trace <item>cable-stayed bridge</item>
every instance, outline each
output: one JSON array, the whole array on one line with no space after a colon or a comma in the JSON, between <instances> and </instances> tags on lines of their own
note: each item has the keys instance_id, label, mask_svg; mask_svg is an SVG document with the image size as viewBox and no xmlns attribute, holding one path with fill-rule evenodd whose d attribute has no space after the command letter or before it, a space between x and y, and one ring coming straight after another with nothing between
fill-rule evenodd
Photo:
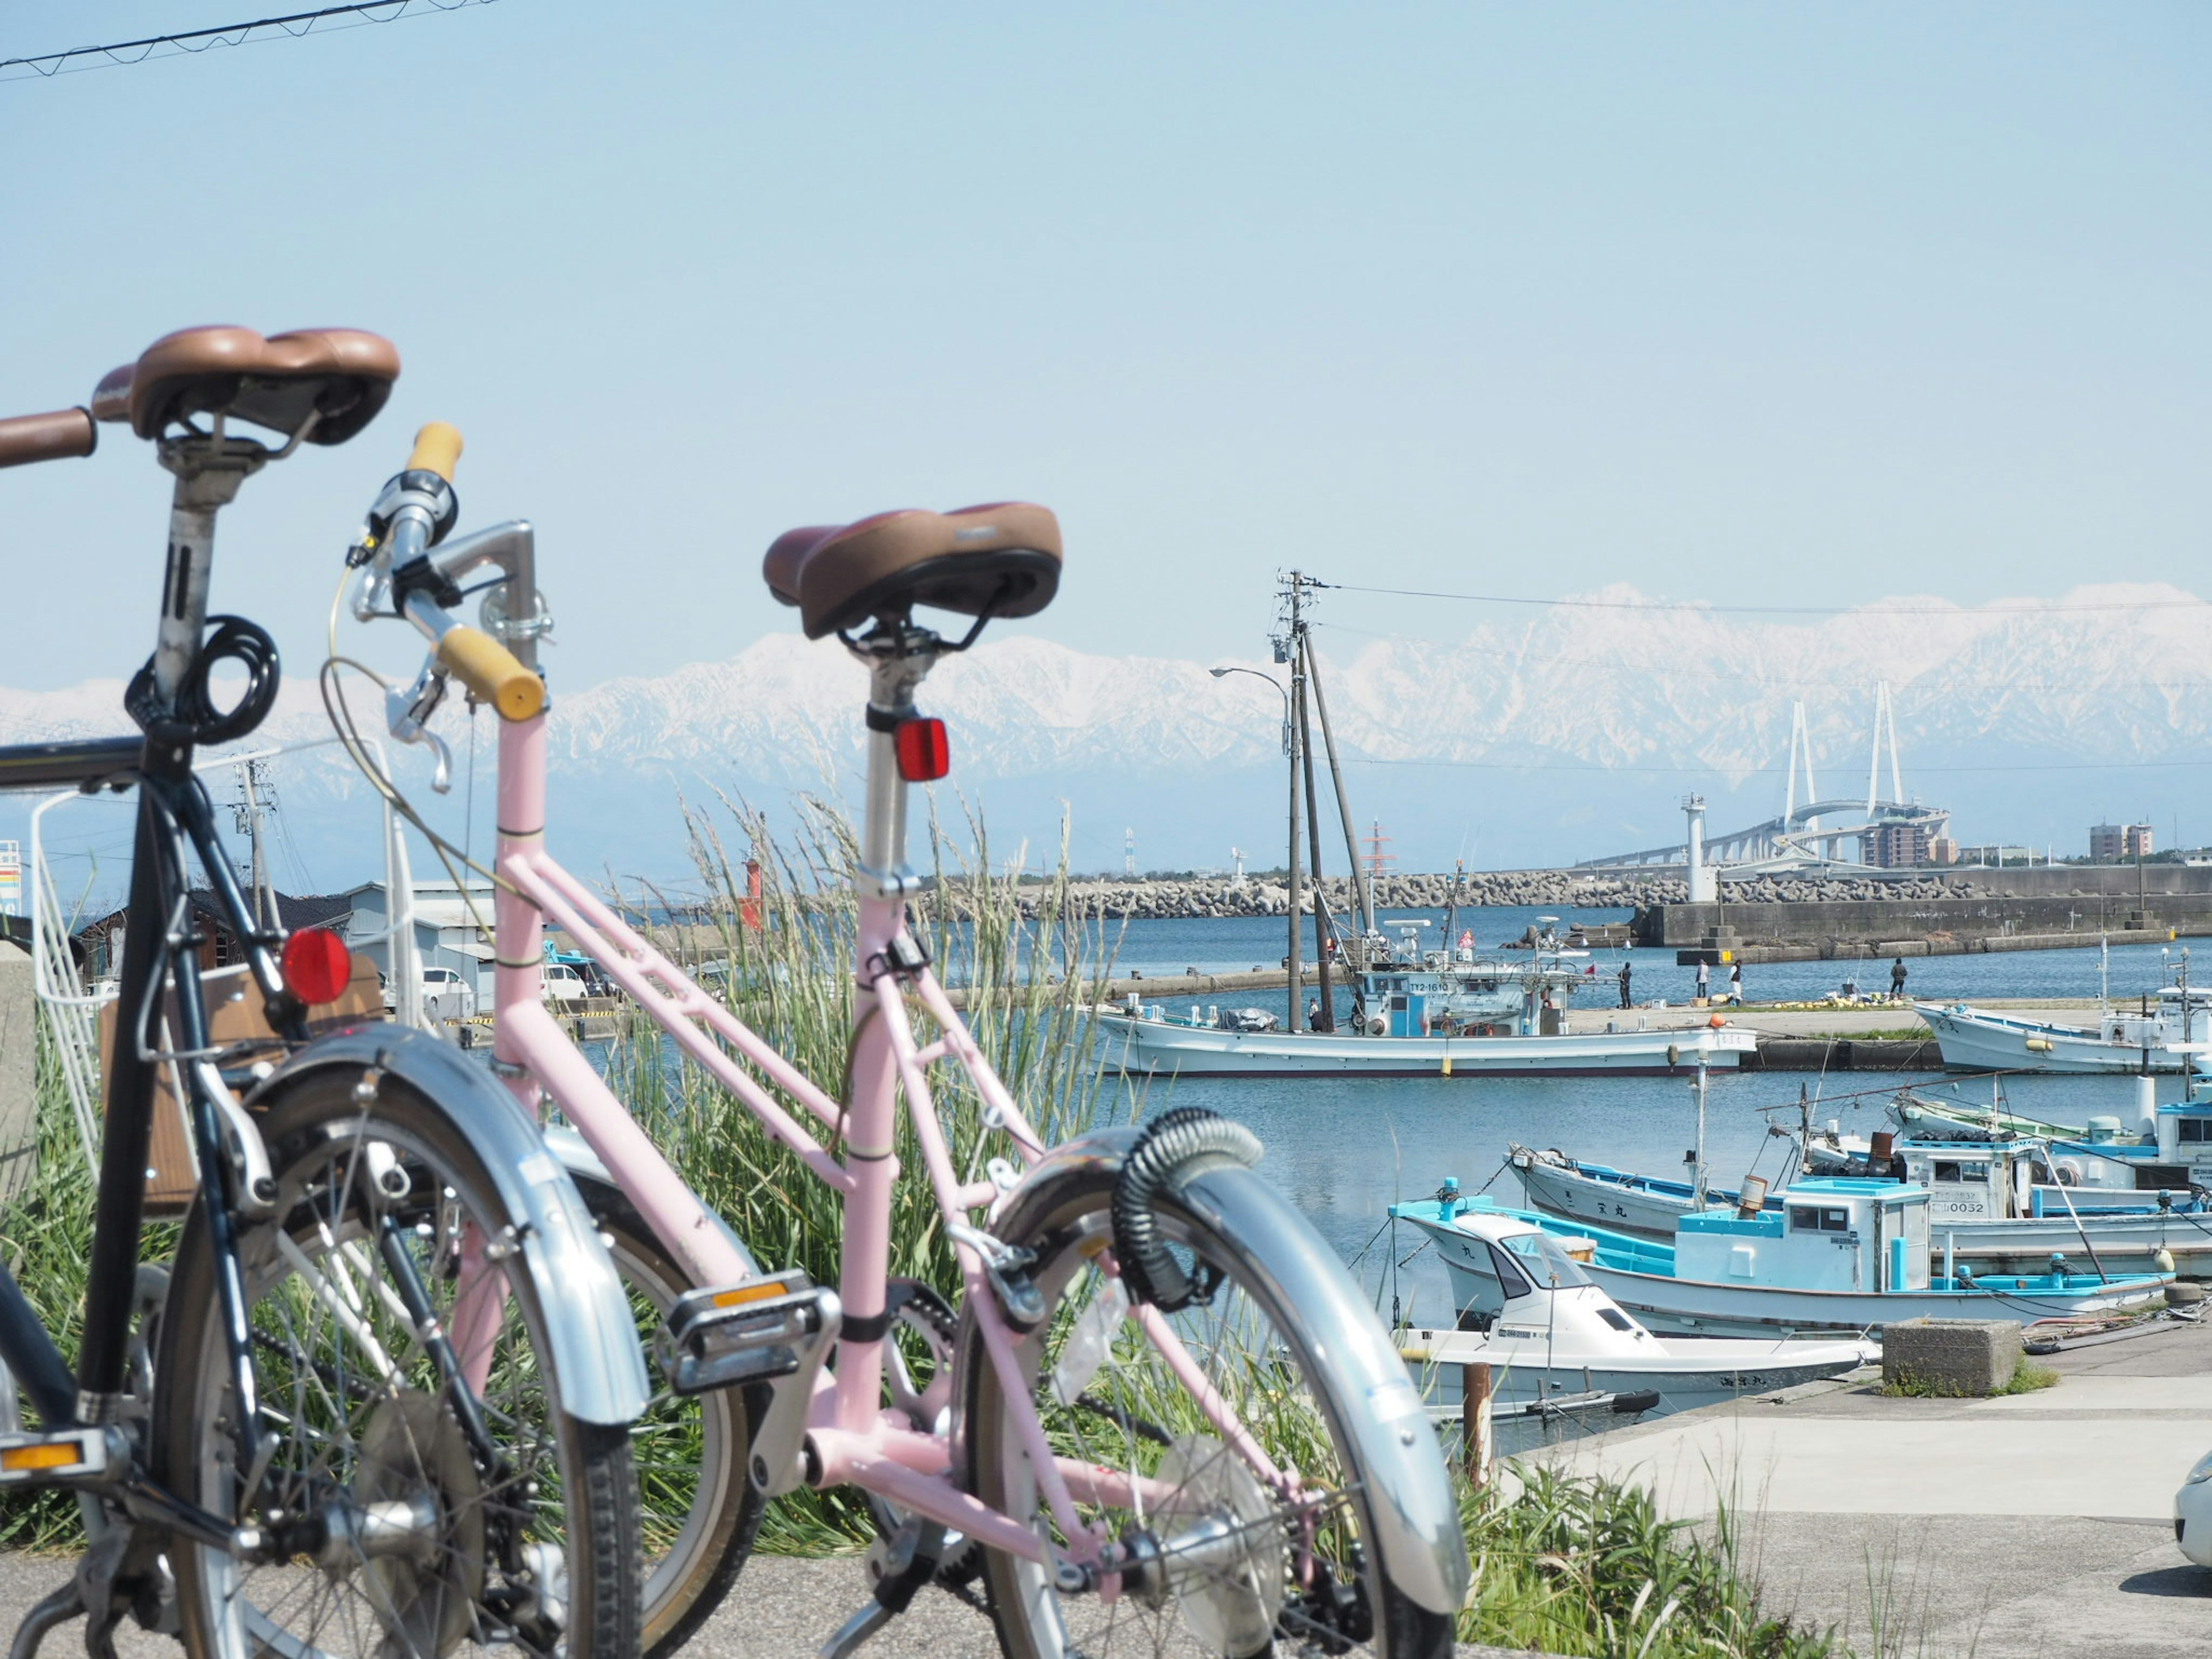
<instances>
[{"instance_id":1,"label":"cable-stayed bridge","mask_svg":"<svg viewBox=\"0 0 2212 1659\"><path fill-rule=\"evenodd\" d=\"M1892 826L1915 827L1931 840L1948 829L1949 811L1907 799L1901 781L1891 701L1886 682L1877 687L1868 782L1864 795L1819 797L1803 703L1793 703L1789 773L1783 810L1774 817L1732 832L1703 832L1704 800L1694 795L1684 803L1691 822L1686 841L1580 861L1577 869L1628 871L1663 866L1687 867L1692 846L1699 847L1702 864L1729 866L1740 875L1843 862L1847 842L1864 848L1867 839ZM1888 791L1881 791L1886 750Z\"/></svg>"}]
</instances>

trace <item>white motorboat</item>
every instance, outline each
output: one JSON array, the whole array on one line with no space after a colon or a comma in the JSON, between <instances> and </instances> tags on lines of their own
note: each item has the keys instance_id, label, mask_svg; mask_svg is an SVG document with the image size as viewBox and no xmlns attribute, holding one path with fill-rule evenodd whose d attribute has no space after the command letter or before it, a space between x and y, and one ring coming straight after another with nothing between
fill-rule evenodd
<instances>
[{"instance_id":1,"label":"white motorboat","mask_svg":"<svg viewBox=\"0 0 2212 1659\"><path fill-rule=\"evenodd\" d=\"M1506 1212L1469 1210L1458 1217L1460 1238L1493 1255L1492 1282L1500 1286L1492 1304L1471 1307L1456 1329L1408 1328L1398 1333L1399 1349L1410 1365L1425 1369L1424 1392L1434 1399L1457 1396L1461 1365L1488 1364L1493 1396L1509 1402L1538 1402L1594 1394L1626 1395L1656 1390L1668 1410L1683 1410L1842 1375L1879 1357L1879 1344L1867 1339L1792 1340L1770 1336L1746 1339L1665 1339L1656 1335L1597 1285L1574 1256L1575 1245Z\"/></svg>"},{"instance_id":2,"label":"white motorboat","mask_svg":"<svg viewBox=\"0 0 2212 1659\"><path fill-rule=\"evenodd\" d=\"M1096 1017L1102 1065L1121 1073L1145 1075L1234 1075L1255 1078L1305 1076L1470 1076L1488 1075L1690 1074L1701 1066L1732 1070L1757 1048L1753 1031L1724 1025L1678 1030L1490 1036L1254 1031L1224 1028L1194 1008L1183 1018L1170 1018L1155 1004L1135 1014L1101 1012Z\"/></svg>"},{"instance_id":3,"label":"white motorboat","mask_svg":"<svg viewBox=\"0 0 2212 1659\"><path fill-rule=\"evenodd\" d=\"M2188 1026L2206 1022L2198 999L2162 999L2158 1010L2135 1013L2108 1010L2094 1028L2066 1025L1978 1008L1962 1002L1912 1005L1936 1039L1946 1067L1955 1070L2100 1073L2177 1073L2188 1070Z\"/></svg>"},{"instance_id":4,"label":"white motorboat","mask_svg":"<svg viewBox=\"0 0 2212 1659\"><path fill-rule=\"evenodd\" d=\"M1451 1182L1436 1198L1390 1206L1389 1215L1416 1225L1437 1244L1462 1309L1502 1310L1502 1260L1469 1221L1490 1212L1505 1214L1589 1247L1584 1272L1624 1310L1654 1329L1705 1335L1756 1337L1807 1332L1864 1334L1898 1321L1922 1318L2013 1319L2023 1324L2101 1316L2160 1305L2171 1273L2122 1278L2060 1269L2043 1273L1977 1274L1953 1261L1940 1276L1931 1270L1929 1191L1908 1183L1837 1178L1801 1180L1783 1194L1780 1212L1711 1211L1678 1217L1671 1243L1460 1196Z\"/></svg>"}]
</instances>

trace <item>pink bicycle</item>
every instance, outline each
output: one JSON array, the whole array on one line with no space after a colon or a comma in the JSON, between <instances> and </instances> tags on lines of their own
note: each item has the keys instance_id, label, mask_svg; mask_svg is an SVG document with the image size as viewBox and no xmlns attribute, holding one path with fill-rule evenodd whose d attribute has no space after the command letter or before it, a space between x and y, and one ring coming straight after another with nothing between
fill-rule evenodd
<instances>
[{"instance_id":1,"label":"pink bicycle","mask_svg":"<svg viewBox=\"0 0 2212 1659\"><path fill-rule=\"evenodd\" d=\"M750 1549L765 1498L848 1484L868 1494L884 1534L871 1558L873 1595L821 1650L848 1655L930 1583L981 1583L1005 1652L1017 1658L1168 1650L1255 1656L1279 1641L1328 1653L1449 1654L1468 1569L1455 1502L1431 1423L1380 1324L1325 1242L1251 1166L1261 1148L1246 1129L1190 1109L1044 1147L943 991L906 919L908 788L946 775L945 729L913 706L926 675L994 619L1036 614L1054 597L1062 561L1054 515L1030 504L894 514L784 535L767 554L766 579L815 640L835 635L868 670L866 798L857 888L859 996L844 1100L816 1085L551 858L545 843L545 700L535 648L550 628L528 525L516 521L449 540L459 434L428 428L416 465L385 486L357 550L356 617L404 617L434 641L414 685L386 699L392 734L421 742L451 673L499 712L495 1071L527 1107L553 1103L580 1138L549 1132L610 1236L661 1370L660 1411L692 1413L697 1458L672 1485L648 1468L647 1652L672 1650L720 1600ZM836 1286L762 1269L672 1170L541 1000L542 927L550 921L842 1201L845 1222ZM896 1117L902 1097L961 1275L958 1302L888 1272ZM978 1146L952 1147L931 1092L937 1068L957 1067L982 1103ZM914 621L917 605L974 619L957 641ZM464 587L485 583L482 633L453 619Z\"/></svg>"}]
</instances>

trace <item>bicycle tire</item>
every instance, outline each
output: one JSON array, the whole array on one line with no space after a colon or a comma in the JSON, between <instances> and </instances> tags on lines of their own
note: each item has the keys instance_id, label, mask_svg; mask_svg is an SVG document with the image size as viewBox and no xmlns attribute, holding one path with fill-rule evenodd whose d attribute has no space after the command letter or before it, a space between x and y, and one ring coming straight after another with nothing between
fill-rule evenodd
<instances>
[{"instance_id":1,"label":"bicycle tire","mask_svg":"<svg viewBox=\"0 0 2212 1659\"><path fill-rule=\"evenodd\" d=\"M562 1650L568 1659L627 1659L639 1646L639 1498L625 1430L588 1424L565 1413L547 1320L560 1316L562 1286L533 1283L526 1250L469 1260L461 1243L499 1235L507 1217L471 1139L440 1106L387 1075L371 1103L356 1099L353 1073L322 1071L299 1079L261 1117L277 1193L273 1216L240 1233L266 1462L252 1492L241 1491L228 1402L232 1389L205 1203L196 1204L185 1226L161 1332L150 1463L164 1486L282 1540L283 1559L250 1559L179 1539L170 1546L185 1646L191 1659L446 1652L464 1638ZM423 1289L446 1334L459 1343L469 1323L456 1304L484 1290L501 1297L485 1385L474 1397L495 1458L489 1473L404 1307L403 1270ZM371 1552L368 1504L405 1515L394 1547ZM390 1149L392 1168L379 1180L377 1146Z\"/></svg>"},{"instance_id":2,"label":"bicycle tire","mask_svg":"<svg viewBox=\"0 0 2212 1659\"><path fill-rule=\"evenodd\" d=\"M642 1593L643 1659L665 1659L685 1644L727 1595L752 1550L766 1503L747 1474L753 1414L748 1391L727 1388L690 1397L676 1396L663 1386L632 1431L631 1445L639 1482L646 1566ZM577 1188L605 1241L638 1317L641 1338L649 1352L669 1307L694 1285L687 1271L670 1257L629 1199L611 1184L580 1176ZM701 1448L696 1456L685 1455L679 1448L696 1433ZM669 1547L656 1556L656 1547L664 1537Z\"/></svg>"},{"instance_id":3,"label":"bicycle tire","mask_svg":"<svg viewBox=\"0 0 2212 1659\"><path fill-rule=\"evenodd\" d=\"M1295 1550L1282 1541L1302 1524L1277 1510L1264 1520L1244 1511L1268 1499L1258 1483L1227 1473L1233 1457L1200 1458L1202 1413L1126 1319L1097 1373L1075 1389L1077 1407L1062 1405L1051 1381L1085 1308L1106 1286L1097 1261L1112 1240L1113 1175L1102 1170L1017 1204L994 1230L1008 1244L1036 1252L1032 1276L1052 1312L1017 1348L1048 1440L1081 1458L1159 1480L1170 1454L1145 1431L1175 1440L1188 1474L1167 1480L1175 1495L1153 1510L1154 1522L1182 1508L1193 1518L1225 1508L1239 1519L1231 1533L1252 1540L1230 1570L1203 1573L1183 1569L1158 1608L1127 1593L1109 1606L1091 1592L1062 1595L1042 1567L999 1551L985 1552L985 1595L1006 1659L1039 1659L1197 1650L1248 1659L1272 1651L1276 1638L1393 1659L1447 1659L1453 1650L1454 1618L1419 1606L1391 1582L1370 1540L1378 1535L1352 1447L1329 1389L1306 1389L1303 1407L1290 1403L1291 1382L1318 1370L1320 1361L1270 1297L1271 1274L1251 1267L1245 1246L1215 1232L1165 1192L1153 1206L1162 1237L1192 1271L1218 1279L1208 1300L1168 1318L1231 1402L1247 1396L1240 1418L1256 1425L1255 1373L1273 1382L1266 1405L1285 1432L1300 1437L1294 1463L1307 1487L1335 1493L1329 1508L1313 1517L1314 1559L1364 1601L1370 1631L1358 1635L1358 1616L1320 1614L1295 1592ZM995 1369L972 1318L963 1321L961 1366L969 1489L986 1504L1058 1536L1041 1501ZM1085 1504L1083 1519L1104 1522L1118 1535L1139 1517L1101 1504Z\"/></svg>"}]
</instances>

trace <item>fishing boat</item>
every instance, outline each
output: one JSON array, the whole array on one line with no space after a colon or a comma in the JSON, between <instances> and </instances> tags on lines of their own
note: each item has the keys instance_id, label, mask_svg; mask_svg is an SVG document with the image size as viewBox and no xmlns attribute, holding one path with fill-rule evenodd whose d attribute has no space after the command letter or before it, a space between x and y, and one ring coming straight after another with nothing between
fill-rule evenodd
<instances>
[{"instance_id":1,"label":"fishing boat","mask_svg":"<svg viewBox=\"0 0 2212 1659\"><path fill-rule=\"evenodd\" d=\"M1401 1353L1411 1365L1425 1370L1423 1393L1432 1397L1457 1390L1456 1367L1472 1363L1489 1365L1493 1397L1510 1401L1536 1401L1594 1394L1631 1395L1655 1389L1669 1410L1684 1410L1838 1376L1879 1357L1879 1344L1862 1338L1796 1341L1778 1338L1668 1340L1659 1337L1621 1308L1575 1259L1571 1244L1507 1212L1468 1208L1457 1214L1458 1235L1468 1250L1480 1249L1490 1255L1494 1298L1467 1305L1455 1328L1408 1328L1397 1334Z\"/></svg>"},{"instance_id":2,"label":"fishing boat","mask_svg":"<svg viewBox=\"0 0 2212 1659\"><path fill-rule=\"evenodd\" d=\"M1198 1006L1175 1018L1156 1003L1095 1016L1102 1066L1125 1074L1148 1076L1232 1075L1255 1079L1291 1077L1685 1075L1703 1067L1733 1069L1756 1049L1756 1035L1749 1030L1723 1025L1673 1030L1443 1035L1420 1030L1399 1002L1413 999L1395 995L1381 1030L1299 1031L1233 1030Z\"/></svg>"},{"instance_id":3,"label":"fishing boat","mask_svg":"<svg viewBox=\"0 0 2212 1659\"><path fill-rule=\"evenodd\" d=\"M2172 1273L2212 1278L2212 1206L2188 1187L2110 1194L2050 1182L2045 1141L1950 1125L1947 1130L1880 1138L1881 1153L1860 1166L1929 1189L1932 1249L1982 1274L2043 1271L2055 1254L2107 1272ZM1670 1239L1679 1218L1693 1212L1693 1189L1690 1182L1659 1181L1568 1158L1554 1148L1540 1153L1516 1146L1510 1155L1532 1209L1650 1238ZM1741 1194L1715 1188L1707 1194L1709 1210L1781 1212L1784 1200L1754 1177Z\"/></svg>"},{"instance_id":4,"label":"fishing boat","mask_svg":"<svg viewBox=\"0 0 2212 1659\"><path fill-rule=\"evenodd\" d=\"M2204 1024L2203 992L2191 995L2160 995L2158 1006L2133 1012L2107 1009L2094 1028L2056 1024L1978 1008L1966 1003L1913 1003L1914 1009L1935 1036L1946 1067L1954 1070L2098 1073L2177 1073L2187 1071L2191 1028Z\"/></svg>"},{"instance_id":5,"label":"fishing boat","mask_svg":"<svg viewBox=\"0 0 2212 1659\"><path fill-rule=\"evenodd\" d=\"M1627 1313L1655 1330L1711 1336L1758 1337L1808 1332L1864 1334L1898 1321L1922 1318L2011 1319L2024 1324L2100 1316L2160 1305L2170 1273L2124 1278L2075 1271L2065 1262L2045 1273L1979 1274L1955 1258L1932 1270L1930 1190L1915 1184L1839 1177L1802 1180L1784 1192L1779 1212L1705 1211L1680 1216L1669 1243L1458 1195L1455 1182L1431 1199L1392 1206L1389 1215L1415 1225L1437 1246L1460 1308L1496 1313L1505 1305L1498 1260L1472 1219L1498 1212L1530 1224L1589 1254L1583 1270Z\"/></svg>"}]
</instances>

